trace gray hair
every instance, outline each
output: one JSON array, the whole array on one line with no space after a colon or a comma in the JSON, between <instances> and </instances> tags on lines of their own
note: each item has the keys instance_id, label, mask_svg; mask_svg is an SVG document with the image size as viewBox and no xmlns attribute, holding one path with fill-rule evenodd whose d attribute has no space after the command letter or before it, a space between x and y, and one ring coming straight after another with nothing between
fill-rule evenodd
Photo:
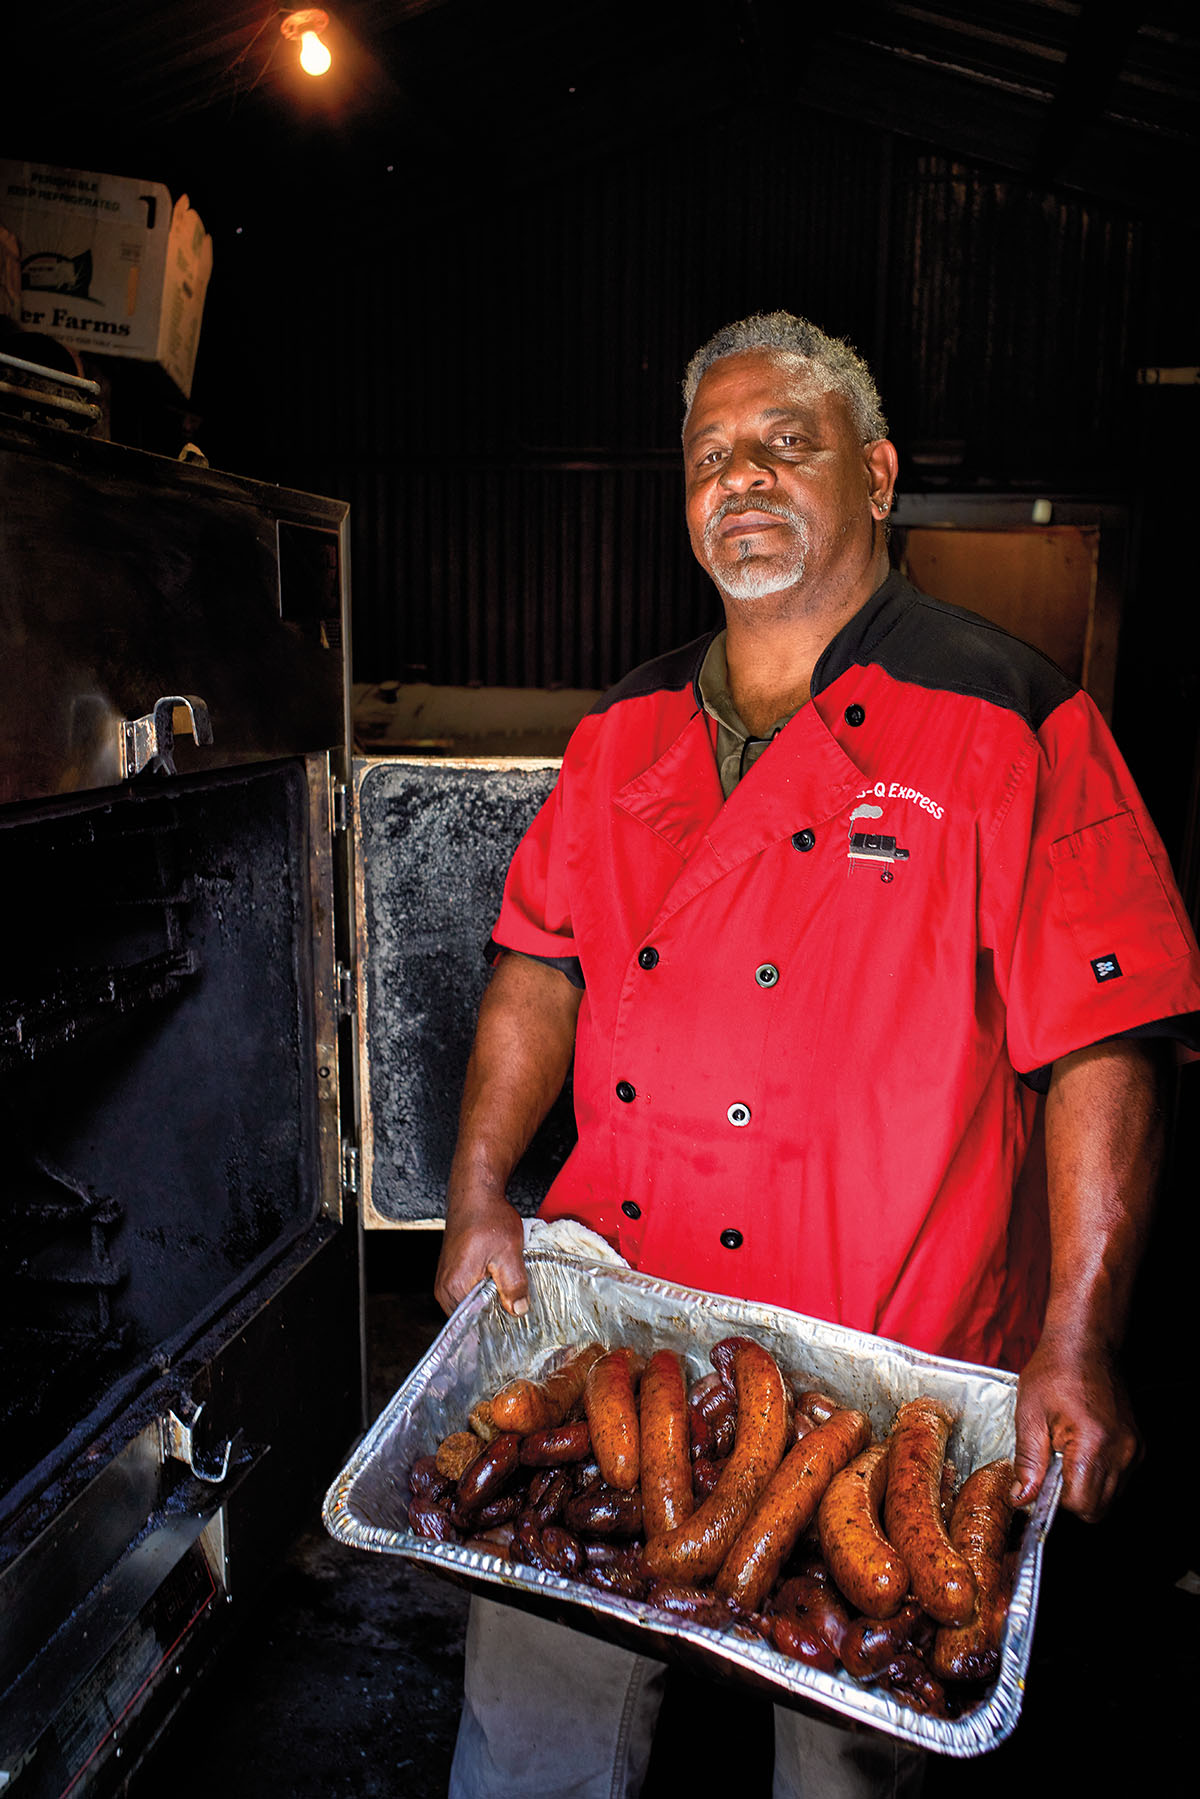
<instances>
[{"instance_id":1,"label":"gray hair","mask_svg":"<svg viewBox=\"0 0 1200 1799\"><path fill-rule=\"evenodd\" d=\"M867 364L847 341L831 337L807 320L782 310L766 314L757 314L723 327L697 351L688 365L683 384L686 419L701 378L714 363L728 356L759 350L786 352L804 357L824 372L830 385L847 401L855 425L864 443L887 437L888 428L877 389Z\"/></svg>"}]
</instances>

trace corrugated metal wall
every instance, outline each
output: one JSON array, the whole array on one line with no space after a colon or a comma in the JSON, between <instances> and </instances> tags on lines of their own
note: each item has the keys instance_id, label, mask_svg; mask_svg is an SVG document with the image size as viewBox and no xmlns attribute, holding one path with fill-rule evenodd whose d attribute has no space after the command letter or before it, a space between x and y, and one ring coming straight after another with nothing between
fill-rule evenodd
<instances>
[{"instance_id":1,"label":"corrugated metal wall","mask_svg":"<svg viewBox=\"0 0 1200 1799\"><path fill-rule=\"evenodd\" d=\"M437 188L437 169L379 168L362 191L291 219L287 259L268 230L241 237L225 281L250 293L265 284L288 294L265 338L243 317L235 339L217 318L212 329L262 399L256 437L235 466L344 496L352 504L357 678L417 678L447 683L604 686L636 662L705 628L716 610L711 590L691 561L683 531L677 458L680 372L693 348L719 324L750 311L785 305L854 340L874 364L912 484L937 456L959 458L954 483L1039 480L1116 486L1130 474L1132 364L1146 355L1156 302L1140 285L1146 225L1103 205L1057 198L894 138L807 114L773 120L750 108L601 164L548 170L535 182L493 193L483 166L471 191ZM1155 236L1156 267L1170 253Z\"/></svg>"}]
</instances>

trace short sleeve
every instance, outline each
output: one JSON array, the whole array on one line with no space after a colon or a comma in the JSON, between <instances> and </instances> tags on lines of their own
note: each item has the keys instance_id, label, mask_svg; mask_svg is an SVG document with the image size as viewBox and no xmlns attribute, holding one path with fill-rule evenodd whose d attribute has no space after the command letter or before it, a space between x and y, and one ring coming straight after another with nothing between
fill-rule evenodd
<instances>
[{"instance_id":1,"label":"short sleeve","mask_svg":"<svg viewBox=\"0 0 1200 1799\"><path fill-rule=\"evenodd\" d=\"M1029 1075L1074 1050L1169 1019L1179 1019L1178 1036L1189 1042L1200 1005L1200 956L1166 852L1107 727L1088 697L1080 692L1050 713L1023 767L1015 772L994 841L985 851L984 893L988 939L993 946L997 982L1006 1003L1009 1054L1016 1070Z\"/></svg>"},{"instance_id":2,"label":"short sleeve","mask_svg":"<svg viewBox=\"0 0 1200 1799\"><path fill-rule=\"evenodd\" d=\"M558 780L519 844L507 873L500 913L492 935L495 946L559 964L577 962L578 952L573 933L567 876L564 776L561 770Z\"/></svg>"}]
</instances>

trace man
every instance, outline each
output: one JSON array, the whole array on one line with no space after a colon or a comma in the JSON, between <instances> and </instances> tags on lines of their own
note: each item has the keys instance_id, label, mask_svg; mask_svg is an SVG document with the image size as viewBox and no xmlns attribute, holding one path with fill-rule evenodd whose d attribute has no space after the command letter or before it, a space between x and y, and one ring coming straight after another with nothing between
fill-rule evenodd
<instances>
[{"instance_id":1,"label":"man","mask_svg":"<svg viewBox=\"0 0 1200 1799\"><path fill-rule=\"evenodd\" d=\"M685 383L685 499L692 548L722 594L726 632L636 670L577 729L558 785L515 856L495 937L503 953L485 998L466 1086L436 1292L448 1310L487 1273L514 1314L527 1306L519 1224L504 1184L574 1059L579 1142L547 1196L542 1215L581 1218L638 1267L708 1289L776 1303L941 1353L1020 1370L1014 1499L1028 1503L1061 1450L1065 1505L1087 1519L1101 1515L1136 1454L1137 1436L1113 1367L1159 1162L1154 1040L1172 1034L1197 1047L1198 955L1160 843L1096 709L1042 657L990 626L922 596L889 569L885 536L898 467L869 373L853 351L801 320L775 313L726 328L696 355ZM1047 1192L1020 1177L1039 1091L1045 1092Z\"/></svg>"}]
</instances>

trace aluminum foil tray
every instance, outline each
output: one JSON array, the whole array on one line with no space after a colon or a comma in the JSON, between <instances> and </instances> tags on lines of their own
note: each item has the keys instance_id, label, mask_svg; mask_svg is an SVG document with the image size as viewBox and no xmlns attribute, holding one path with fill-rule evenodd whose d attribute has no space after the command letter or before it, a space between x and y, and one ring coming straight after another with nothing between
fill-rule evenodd
<instances>
[{"instance_id":1,"label":"aluminum foil tray","mask_svg":"<svg viewBox=\"0 0 1200 1799\"><path fill-rule=\"evenodd\" d=\"M915 1352L895 1343L772 1307L706 1294L622 1268L535 1252L528 1257L531 1303L527 1318L516 1321L501 1309L491 1281L470 1294L387 1406L326 1495L323 1519L334 1538L357 1548L407 1556L499 1601L509 1601L667 1660L681 1660L768 1691L776 1702L838 1714L947 1756L970 1757L991 1750L1012 1733L1018 1719L1031 1647L1044 1540L1057 1505L1061 1476L1057 1458L1026 1525L998 1679L983 1703L955 1721L924 1717L842 1673L826 1674L784 1656L766 1642L741 1639L492 1555L419 1537L406 1527L409 1467L451 1431L464 1428L470 1406L515 1376L534 1370L557 1347L593 1339L650 1353L665 1346L682 1354L691 1380L710 1370L709 1349L725 1335L752 1335L772 1352L789 1381L823 1389L869 1415L876 1436L885 1434L900 1403L926 1393L943 1400L959 1418L947 1452L961 1472L1013 1452L1016 1376Z\"/></svg>"}]
</instances>

